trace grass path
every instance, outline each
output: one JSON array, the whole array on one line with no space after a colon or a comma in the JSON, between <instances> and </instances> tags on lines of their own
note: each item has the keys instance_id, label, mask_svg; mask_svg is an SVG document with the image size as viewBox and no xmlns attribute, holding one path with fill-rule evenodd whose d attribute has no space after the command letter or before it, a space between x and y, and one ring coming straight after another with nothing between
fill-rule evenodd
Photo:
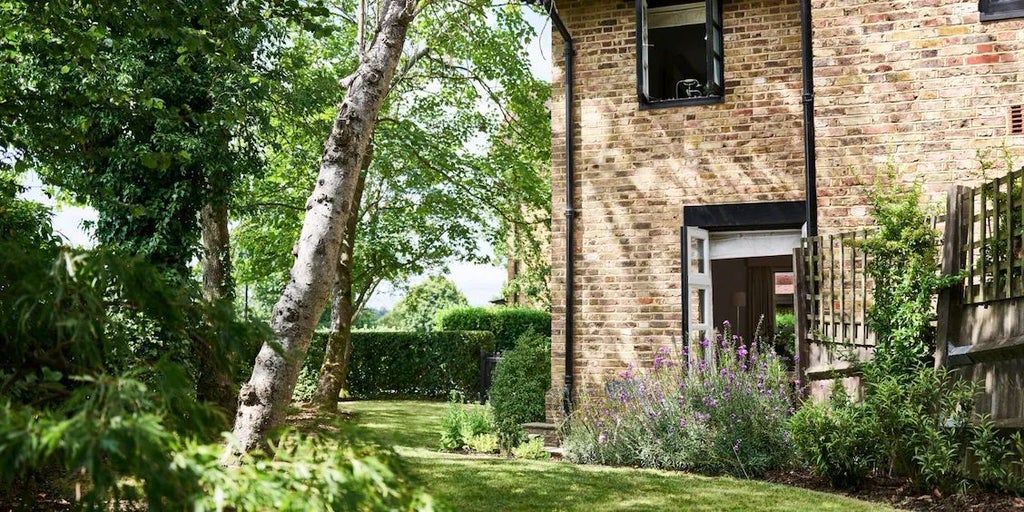
<instances>
[{"instance_id":1,"label":"grass path","mask_svg":"<svg viewBox=\"0 0 1024 512\"><path fill-rule=\"evenodd\" d=\"M437 452L440 421L448 405L443 403L412 401L357 401L341 403L341 410L352 415L361 430L381 444L394 447L408 462L412 473L434 498L460 512L571 511L591 512L626 511L869 511L893 510L885 506L834 495L762 482L720 477L706 477L677 472L579 465L558 461L530 461L500 457L458 455Z\"/></svg>"}]
</instances>

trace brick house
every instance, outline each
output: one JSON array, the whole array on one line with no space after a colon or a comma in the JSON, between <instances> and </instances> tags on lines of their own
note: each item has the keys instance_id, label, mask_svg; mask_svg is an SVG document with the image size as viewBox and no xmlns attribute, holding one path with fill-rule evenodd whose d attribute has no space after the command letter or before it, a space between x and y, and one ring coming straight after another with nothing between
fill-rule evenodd
<instances>
[{"instance_id":1,"label":"brick house","mask_svg":"<svg viewBox=\"0 0 1024 512\"><path fill-rule=\"evenodd\" d=\"M929 0L916 2L864 0L564 0L548 7L554 24L553 141L552 303L553 307L552 394L548 404L549 420L560 415L559 392L593 389L631 363L644 364L658 348L685 332L706 330L728 318L745 337L761 313L774 317L776 277L792 269L792 251L804 231L836 232L869 223L866 194L876 174L891 164L907 180L924 181L928 194L937 199L950 184L980 180L979 152L996 152L1005 145L1018 154L1024 147L1020 110L1024 99L1024 0Z\"/></svg>"}]
</instances>

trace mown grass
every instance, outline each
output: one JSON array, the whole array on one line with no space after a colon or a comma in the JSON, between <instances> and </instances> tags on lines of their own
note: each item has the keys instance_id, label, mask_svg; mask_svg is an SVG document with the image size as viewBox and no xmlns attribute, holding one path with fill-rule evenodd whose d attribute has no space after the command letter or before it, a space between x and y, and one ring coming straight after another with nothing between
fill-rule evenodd
<instances>
[{"instance_id":1,"label":"mown grass","mask_svg":"<svg viewBox=\"0 0 1024 512\"><path fill-rule=\"evenodd\" d=\"M473 512L536 511L546 510L594 512L617 511L868 511L893 510L885 506L830 494L762 482L722 477L706 477L682 473L630 468L577 465L560 461L535 461L437 452L440 422L447 407L444 403L413 401L357 401L341 403L341 410L350 415L364 435L385 446L393 446L409 464L409 469L421 485L441 503L457 511Z\"/></svg>"}]
</instances>

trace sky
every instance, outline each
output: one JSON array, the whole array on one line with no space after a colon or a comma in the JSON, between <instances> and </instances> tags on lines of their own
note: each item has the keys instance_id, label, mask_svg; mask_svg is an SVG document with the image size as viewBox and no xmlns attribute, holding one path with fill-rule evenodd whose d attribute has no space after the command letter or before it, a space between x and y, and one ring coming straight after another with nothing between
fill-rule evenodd
<instances>
[{"instance_id":1,"label":"sky","mask_svg":"<svg viewBox=\"0 0 1024 512\"><path fill-rule=\"evenodd\" d=\"M491 300L501 297L501 289L507 277L507 271L504 267L464 263L452 263L447 275L463 293L471 305L487 305ZM89 233L82 228L83 221L96 221L96 212L92 208L66 205L57 205L53 221L54 230L73 246L91 246L94 242ZM537 77L550 80L551 27L547 17L532 11L527 11L527 18L537 31L537 37L525 47L529 55L531 68ZM404 295L404 290L396 288L385 282L369 301L367 305L372 308L389 309ZM53 206L55 201L46 195L44 187L34 173L29 173L23 185L27 188L22 197ZM429 274L414 277L409 283L413 285L426 279Z\"/></svg>"}]
</instances>

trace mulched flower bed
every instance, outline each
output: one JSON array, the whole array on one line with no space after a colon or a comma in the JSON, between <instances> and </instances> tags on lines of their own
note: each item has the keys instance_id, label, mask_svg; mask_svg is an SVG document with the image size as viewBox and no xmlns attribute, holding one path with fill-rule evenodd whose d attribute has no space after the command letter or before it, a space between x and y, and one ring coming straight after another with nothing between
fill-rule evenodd
<instances>
[{"instance_id":1,"label":"mulched flower bed","mask_svg":"<svg viewBox=\"0 0 1024 512\"><path fill-rule=\"evenodd\" d=\"M883 474L871 477L858 489L837 490L830 487L824 479L814 476L809 470L803 469L774 471L764 478L769 481L808 489L842 494L862 500L886 503L899 509L926 512L1003 512L1024 510L1024 497L1019 497L984 491L973 491L963 495L951 494L947 495L937 492L930 494L922 494L910 488L905 479L889 477Z\"/></svg>"}]
</instances>

